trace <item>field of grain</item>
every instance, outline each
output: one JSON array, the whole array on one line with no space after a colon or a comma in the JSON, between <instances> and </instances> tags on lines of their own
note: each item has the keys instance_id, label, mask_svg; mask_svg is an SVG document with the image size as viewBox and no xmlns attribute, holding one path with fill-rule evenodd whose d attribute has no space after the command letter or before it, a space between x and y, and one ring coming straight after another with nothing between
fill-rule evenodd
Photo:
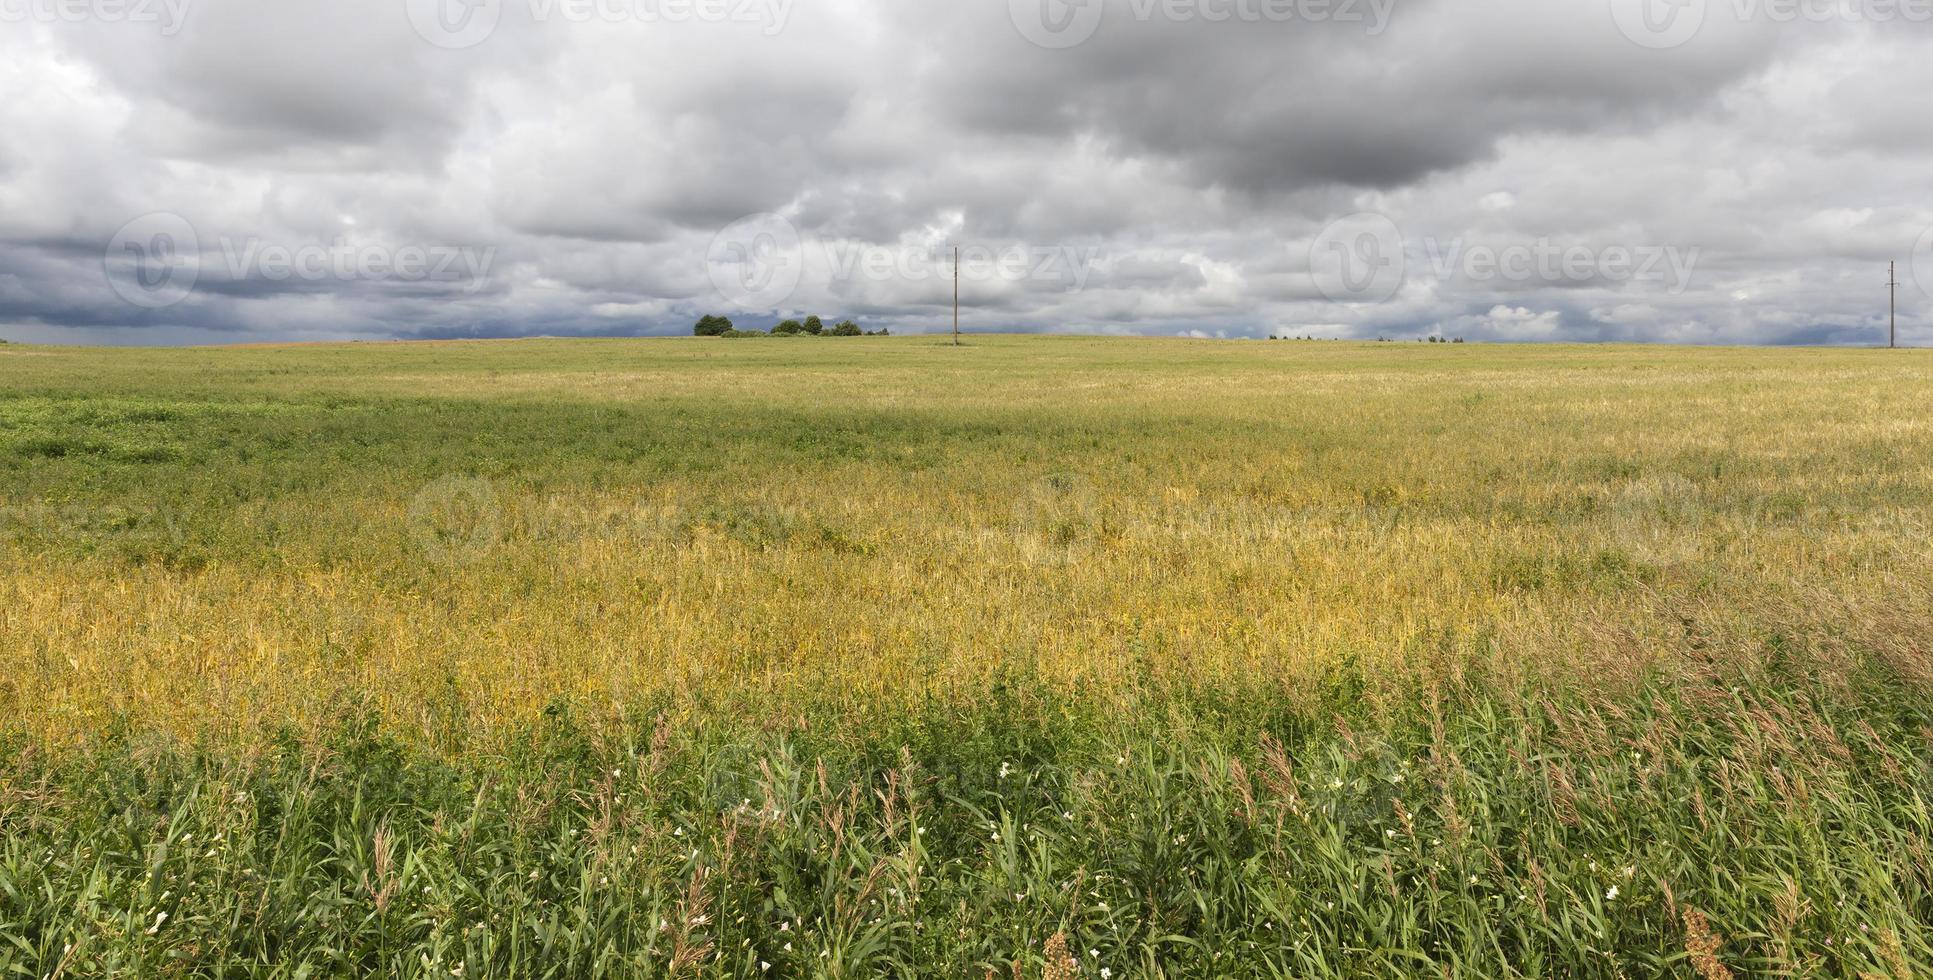
<instances>
[{"instance_id":1,"label":"field of grain","mask_svg":"<svg viewBox=\"0 0 1933 980\"><path fill-rule=\"evenodd\" d=\"M0 347L0 973L25 976L1173 976L1923 974L1933 970L1933 582L1933 356L1904 352L977 337L963 349L919 339L556 341L146 351Z\"/></svg>"}]
</instances>

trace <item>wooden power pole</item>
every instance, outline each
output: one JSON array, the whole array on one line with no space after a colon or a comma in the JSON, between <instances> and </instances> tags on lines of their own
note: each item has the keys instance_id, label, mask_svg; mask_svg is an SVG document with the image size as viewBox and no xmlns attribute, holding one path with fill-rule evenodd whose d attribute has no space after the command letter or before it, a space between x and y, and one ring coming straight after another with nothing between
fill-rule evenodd
<instances>
[{"instance_id":1,"label":"wooden power pole","mask_svg":"<svg viewBox=\"0 0 1933 980\"><path fill-rule=\"evenodd\" d=\"M1889 262L1889 349L1897 349L1897 288L1899 284L1896 278L1896 262Z\"/></svg>"},{"instance_id":2,"label":"wooden power pole","mask_svg":"<svg viewBox=\"0 0 1933 980\"><path fill-rule=\"evenodd\" d=\"M954 259L954 301L953 340L954 346L960 346L959 315L959 304L960 298L959 285L960 263L960 248L956 244Z\"/></svg>"}]
</instances>

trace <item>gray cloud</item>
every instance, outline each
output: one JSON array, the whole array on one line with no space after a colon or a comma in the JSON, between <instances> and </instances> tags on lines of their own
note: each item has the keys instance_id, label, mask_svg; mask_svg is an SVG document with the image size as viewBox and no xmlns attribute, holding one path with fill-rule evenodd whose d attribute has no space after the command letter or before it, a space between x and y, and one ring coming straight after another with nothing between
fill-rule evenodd
<instances>
[{"instance_id":1,"label":"gray cloud","mask_svg":"<svg viewBox=\"0 0 1933 980\"><path fill-rule=\"evenodd\" d=\"M950 327L951 286L941 257L953 243L1026 262L973 267L964 286L970 327L1212 335L1463 336L1480 339L1865 344L1883 335L1883 263L1900 261L1906 334L1933 344L1933 207L1927 23L1874 20L1863 7L1792 23L1753 5L1708 3L1700 29L1677 47L1628 30L1637 0L1497 0L1477 8L1436 0L1268 7L1275 0L1094 0L1092 37L1062 48L1030 41L1029 4L859 0L753 4L750 22L663 23L656 0L573 8L563 0L502 0L495 31L457 43L413 27L412 0L366 0L299 8L240 0L191 0L179 28L87 18L0 23L0 336L53 342L684 333L699 312L728 312L749 325L808 311L907 332ZM192 290L128 295L130 273L188 260L198 258ZM768 240L718 240L739 218L766 212L791 232ZM303 275L258 260L279 253L367 258ZM1387 219L1382 239L1341 236L1331 223L1364 212ZM180 216L194 241L158 240L139 219L156 211ZM468 257L457 275L406 269L415 251ZM1656 253L1678 259L1637 275L1621 257Z\"/></svg>"}]
</instances>

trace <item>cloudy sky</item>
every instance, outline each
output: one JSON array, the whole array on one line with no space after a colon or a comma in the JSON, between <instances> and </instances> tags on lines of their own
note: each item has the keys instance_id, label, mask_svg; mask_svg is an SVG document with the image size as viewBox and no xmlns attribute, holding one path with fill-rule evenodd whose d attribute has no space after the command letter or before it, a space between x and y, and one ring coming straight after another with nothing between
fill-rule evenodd
<instances>
[{"instance_id":1,"label":"cloudy sky","mask_svg":"<svg viewBox=\"0 0 1933 980\"><path fill-rule=\"evenodd\" d=\"M964 323L974 329L1250 336L1460 336L1472 339L1867 344L1885 341L1887 261L1899 261L1902 338L1933 345L1933 0L826 0L0 0L0 337L21 341L149 344L369 338L687 333L698 314L725 313L747 328L810 312L911 333L951 326L952 247L962 248Z\"/></svg>"}]
</instances>

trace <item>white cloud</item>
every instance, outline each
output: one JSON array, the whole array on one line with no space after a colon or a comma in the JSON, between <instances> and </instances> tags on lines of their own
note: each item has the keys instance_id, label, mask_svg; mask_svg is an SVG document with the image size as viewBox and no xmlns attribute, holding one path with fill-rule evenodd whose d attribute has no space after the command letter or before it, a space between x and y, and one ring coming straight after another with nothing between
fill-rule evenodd
<instances>
[{"instance_id":1,"label":"white cloud","mask_svg":"<svg viewBox=\"0 0 1933 980\"><path fill-rule=\"evenodd\" d=\"M1916 282L1933 259L1913 251L1933 222L1930 28L1920 23L1783 23L1719 13L1683 48L1657 50L1630 42L1602 5L1497 0L1478 11L1442 0L1397 0L1384 31L1338 22L1222 23L1137 18L1135 3L1107 0L1092 40L1059 51L1030 44L1004 5L878 0L762 7L763 22L670 24L640 17L569 19L558 5L505 0L501 25L471 48L442 48L417 34L403 0L353 0L324 7L193 0L179 28L89 19L0 24L0 331L14 337L129 342L237 338L683 332L700 312L725 312L748 324L807 311L910 331L951 326L951 285L918 260L886 275L856 273L836 257L874 251L929 257L954 244L1033 257L1026 274L971 278L964 290L970 327L1229 336L1308 335L1782 343L1877 340L1883 330L1885 261ZM126 222L155 210L186 217L205 253L248 246L491 249L488 272L473 282L205 277L182 304L153 309L122 303L101 272L107 243ZM1392 254L1407 275L1385 295L1338 303L1311 276L1311 250L1331 221L1363 210L1385 213L1399 231ZM741 309L715 289L719 230L758 211L782 214L799 233L797 257L762 242L726 243L750 258L799 259L800 286L776 306ZM1508 275L1440 257L1557 251L1592 255L1587 273ZM1686 280L1608 275L1605 256L1646 248L1695 257ZM1932 285L1903 292L1903 325L1933 342Z\"/></svg>"}]
</instances>

